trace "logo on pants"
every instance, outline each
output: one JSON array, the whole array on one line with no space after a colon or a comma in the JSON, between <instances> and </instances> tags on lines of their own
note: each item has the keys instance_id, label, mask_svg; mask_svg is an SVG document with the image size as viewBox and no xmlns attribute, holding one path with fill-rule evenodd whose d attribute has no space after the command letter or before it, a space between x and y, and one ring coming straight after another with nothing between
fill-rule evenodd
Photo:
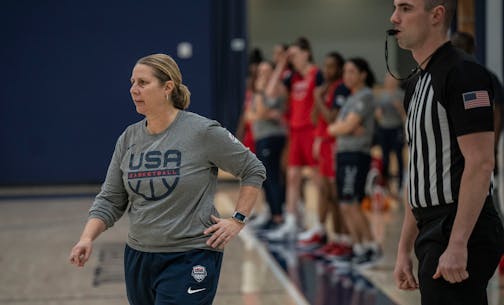
<instances>
[{"instance_id":1,"label":"logo on pants","mask_svg":"<svg viewBox=\"0 0 504 305\"><path fill-rule=\"evenodd\" d=\"M358 170L357 166L346 166L344 169L344 179L342 193L345 195L354 195L355 191L355 186Z\"/></svg>"},{"instance_id":2,"label":"logo on pants","mask_svg":"<svg viewBox=\"0 0 504 305\"><path fill-rule=\"evenodd\" d=\"M202 281L206 278L207 274L206 268L205 267L200 265L195 265L197 266L193 266L191 275L197 282L201 282Z\"/></svg>"}]
</instances>

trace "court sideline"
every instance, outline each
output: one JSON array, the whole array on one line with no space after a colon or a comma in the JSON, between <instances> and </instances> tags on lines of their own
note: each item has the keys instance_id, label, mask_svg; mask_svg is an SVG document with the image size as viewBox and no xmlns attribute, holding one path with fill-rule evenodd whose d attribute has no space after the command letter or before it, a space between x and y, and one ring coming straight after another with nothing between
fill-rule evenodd
<instances>
[{"instance_id":1,"label":"court sideline","mask_svg":"<svg viewBox=\"0 0 504 305\"><path fill-rule=\"evenodd\" d=\"M122 219L96 241L93 255L87 267L78 270L67 262L69 250L78 237L85 222L87 211L99 186L85 187L31 188L0 189L0 243L2 247L0 254L0 304L33 305L70 305L127 304L122 273L122 253L127 233L127 217ZM400 228L400 209L383 216L375 228L381 232L385 251L385 258L379 265L356 276L340 277L337 290L337 273L320 267L320 263L295 252L289 252L289 247L283 247L291 264L283 265L274 249L256 239L250 230L245 231L226 248L219 288L214 305L274 305L285 304L289 305L310 304L308 300L316 300L316 304L339 305L347 302L335 300L346 293L341 289L353 284L349 297L354 299L354 304L376 305L383 304L412 305L419 304L418 292L402 292L394 288L392 272L396 244ZM234 182L219 183L219 190L214 200L220 212L225 216L231 214L237 194L238 184ZM492 305L504 305L504 290L496 277L489 286L489 300ZM306 210L307 215L314 212L313 202L308 200ZM356 292L368 297L355 304ZM313 191L308 184L307 197ZM370 293L363 294L362 288Z\"/></svg>"}]
</instances>

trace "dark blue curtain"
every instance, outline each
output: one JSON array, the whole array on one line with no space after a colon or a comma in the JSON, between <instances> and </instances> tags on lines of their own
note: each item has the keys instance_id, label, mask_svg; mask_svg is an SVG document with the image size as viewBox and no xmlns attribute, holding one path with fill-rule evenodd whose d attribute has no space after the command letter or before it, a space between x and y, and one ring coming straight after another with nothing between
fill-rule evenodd
<instances>
[{"instance_id":1,"label":"dark blue curtain","mask_svg":"<svg viewBox=\"0 0 504 305\"><path fill-rule=\"evenodd\" d=\"M213 57L214 93L214 98L216 102L213 115L221 124L233 132L237 125L238 119L244 99L246 70L247 66L246 21L246 0L213 0L214 39Z\"/></svg>"},{"instance_id":2,"label":"dark blue curtain","mask_svg":"<svg viewBox=\"0 0 504 305\"><path fill-rule=\"evenodd\" d=\"M476 53L475 55L477 59L482 65L486 65L486 0L482 0L478 1L475 1L475 27L476 49Z\"/></svg>"},{"instance_id":3,"label":"dark blue curtain","mask_svg":"<svg viewBox=\"0 0 504 305\"><path fill-rule=\"evenodd\" d=\"M2 64L0 99L0 185L99 183L103 181L117 138L127 125L142 119L136 112L129 93L131 70L139 57L154 53L166 53L172 55L180 66L185 81L192 93L190 111L218 120L226 127L234 129L243 97L245 68L245 51L231 51L230 46L232 38L245 38L245 0L173 0L148 0L140 2L131 0L48 1L21 0L1 2L0 7L0 34L2 38L0 53ZM188 41L192 46L193 54L192 58L177 58L177 44Z\"/></svg>"}]
</instances>

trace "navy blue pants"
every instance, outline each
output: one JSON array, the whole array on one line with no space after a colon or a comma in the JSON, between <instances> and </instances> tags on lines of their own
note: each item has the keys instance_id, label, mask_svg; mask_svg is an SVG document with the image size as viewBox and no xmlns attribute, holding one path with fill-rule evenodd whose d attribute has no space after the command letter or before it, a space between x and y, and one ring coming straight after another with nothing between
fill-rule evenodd
<instances>
[{"instance_id":1,"label":"navy blue pants","mask_svg":"<svg viewBox=\"0 0 504 305\"><path fill-rule=\"evenodd\" d=\"M404 136L403 127L401 126L396 128L378 128L378 135L379 143L381 147L383 156L383 177L388 181L390 178L390 153L392 152L395 154L398 161L398 185L400 189L402 187L403 179L404 165L402 153L403 148L404 144Z\"/></svg>"},{"instance_id":2,"label":"navy blue pants","mask_svg":"<svg viewBox=\"0 0 504 305\"><path fill-rule=\"evenodd\" d=\"M285 182L281 168L281 162L282 152L285 145L285 136L272 136L256 141L256 154L258 158L263 164L265 166L268 176L263 185L265 192L266 200L270 208L271 214L273 216L282 216L282 205L285 200Z\"/></svg>"},{"instance_id":3,"label":"navy blue pants","mask_svg":"<svg viewBox=\"0 0 504 305\"><path fill-rule=\"evenodd\" d=\"M336 181L339 199L341 203L353 203L355 202L360 203L365 196L365 187L366 181L370 168L371 158L369 154L361 152L338 152L336 158Z\"/></svg>"},{"instance_id":4,"label":"navy blue pants","mask_svg":"<svg viewBox=\"0 0 504 305\"><path fill-rule=\"evenodd\" d=\"M215 296L218 284L223 254L222 252L196 249L185 252L165 253L150 253L138 251L126 245L124 258L127 295L130 305L211 305Z\"/></svg>"}]
</instances>

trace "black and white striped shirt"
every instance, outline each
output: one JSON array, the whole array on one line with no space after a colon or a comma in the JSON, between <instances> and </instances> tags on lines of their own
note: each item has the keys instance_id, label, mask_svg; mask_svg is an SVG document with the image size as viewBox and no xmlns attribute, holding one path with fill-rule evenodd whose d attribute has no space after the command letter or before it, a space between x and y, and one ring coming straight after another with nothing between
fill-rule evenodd
<instances>
[{"instance_id":1,"label":"black and white striped shirt","mask_svg":"<svg viewBox=\"0 0 504 305\"><path fill-rule=\"evenodd\" d=\"M408 190L410 205L414 208L422 208L453 203L457 203L462 173L464 168L464 159L457 142L457 137L470 133L493 130L493 114L490 95L492 95L490 75L485 69L468 56L457 50L448 42L439 48L432 57L426 68L408 84L405 97L405 106L407 117L405 129L410 156Z\"/></svg>"}]
</instances>

